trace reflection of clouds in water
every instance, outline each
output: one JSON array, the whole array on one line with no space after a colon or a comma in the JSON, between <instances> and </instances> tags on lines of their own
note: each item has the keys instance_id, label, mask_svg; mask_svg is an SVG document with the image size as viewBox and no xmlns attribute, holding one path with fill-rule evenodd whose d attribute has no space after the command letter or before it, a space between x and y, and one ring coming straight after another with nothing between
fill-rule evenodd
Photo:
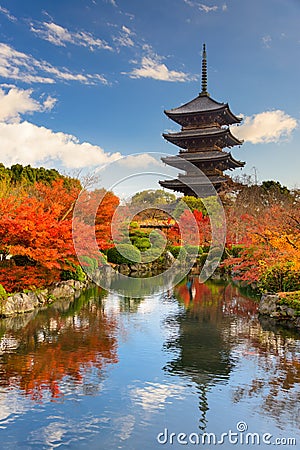
<instances>
[{"instance_id":1,"label":"reflection of clouds in water","mask_svg":"<svg viewBox=\"0 0 300 450\"><path fill-rule=\"evenodd\" d=\"M21 398L15 390L11 390L7 392L0 390L0 429L5 429L6 427L17 419L19 415L23 414L31 407L22 396Z\"/></svg>"},{"instance_id":2,"label":"reflection of clouds in water","mask_svg":"<svg viewBox=\"0 0 300 450\"><path fill-rule=\"evenodd\" d=\"M27 440L33 445L38 445L42 448L54 449L64 445L74 445L74 442L82 441L91 436L99 433L103 424L109 422L109 418L96 418L92 417L88 418L80 417L79 421L77 417L72 420L67 420L62 416L49 416L50 423L47 425L31 432L28 436Z\"/></svg>"},{"instance_id":3,"label":"reflection of clouds in water","mask_svg":"<svg viewBox=\"0 0 300 450\"><path fill-rule=\"evenodd\" d=\"M114 294L110 293L109 292L107 296L105 299L104 305L104 309L106 314L118 314L120 311L120 298Z\"/></svg>"},{"instance_id":4,"label":"reflection of clouds in water","mask_svg":"<svg viewBox=\"0 0 300 450\"><path fill-rule=\"evenodd\" d=\"M151 297L145 297L144 301L138 306L138 313L143 314L147 314L151 313L156 310L159 306L159 301L160 295L154 295Z\"/></svg>"},{"instance_id":5,"label":"reflection of clouds in water","mask_svg":"<svg viewBox=\"0 0 300 450\"><path fill-rule=\"evenodd\" d=\"M154 412L159 409L164 409L166 404L172 404L172 399L180 400L184 398L185 387L180 385L172 384L164 384L147 382L145 387L132 389L131 394L132 401L137 405L142 407L145 411L150 412Z\"/></svg>"},{"instance_id":6,"label":"reflection of clouds in water","mask_svg":"<svg viewBox=\"0 0 300 450\"><path fill-rule=\"evenodd\" d=\"M116 436L120 438L121 440L125 440L129 438L131 435L134 428L135 422L135 417L132 415L125 415L127 416L122 416L115 419L114 420L114 427L116 428L115 435Z\"/></svg>"}]
</instances>

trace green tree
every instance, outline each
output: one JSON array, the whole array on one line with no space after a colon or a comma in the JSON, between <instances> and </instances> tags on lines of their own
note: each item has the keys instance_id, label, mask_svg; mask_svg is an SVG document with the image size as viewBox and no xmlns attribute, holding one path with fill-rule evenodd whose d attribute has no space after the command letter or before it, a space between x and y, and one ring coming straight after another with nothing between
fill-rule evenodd
<instances>
[{"instance_id":1,"label":"green tree","mask_svg":"<svg viewBox=\"0 0 300 450\"><path fill-rule=\"evenodd\" d=\"M185 210L189 208L192 212L195 210L201 211L205 216L207 213L205 207L202 200L193 196L183 196L185 197L181 197L175 209L174 210L174 216L175 218L179 218L184 211Z\"/></svg>"},{"instance_id":2,"label":"green tree","mask_svg":"<svg viewBox=\"0 0 300 450\"><path fill-rule=\"evenodd\" d=\"M174 194L166 192L165 191L160 189L158 190L152 190L148 189L150 190L145 190L137 193L132 197L131 202L132 205L145 205L152 206L157 205L168 204L172 203L176 200L176 196Z\"/></svg>"}]
</instances>

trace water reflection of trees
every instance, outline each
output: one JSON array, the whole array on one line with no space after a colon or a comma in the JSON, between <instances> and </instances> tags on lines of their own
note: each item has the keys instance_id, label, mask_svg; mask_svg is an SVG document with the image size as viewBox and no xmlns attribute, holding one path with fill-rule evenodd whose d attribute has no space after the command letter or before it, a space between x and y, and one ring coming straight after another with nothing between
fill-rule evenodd
<instances>
[{"instance_id":1,"label":"water reflection of trees","mask_svg":"<svg viewBox=\"0 0 300 450\"><path fill-rule=\"evenodd\" d=\"M58 303L52 308L40 312L22 328L15 327L13 321L9 321L5 330L5 320L2 320L1 326L5 332L2 339L8 343L0 358L0 387L11 387L15 386L34 399L40 399L49 391L53 399L62 396L61 382L67 382L71 385L82 384L86 373L90 370L95 370L97 374L95 383L98 384L107 365L117 362L116 322L114 318L105 314L102 301L103 291L96 288L86 292L73 302L61 304L61 309ZM97 389L96 385L90 391ZM10 341L13 345L9 345Z\"/></svg>"},{"instance_id":2,"label":"water reflection of trees","mask_svg":"<svg viewBox=\"0 0 300 450\"><path fill-rule=\"evenodd\" d=\"M206 422L206 413L209 408L206 395L210 388L216 384L228 382L230 374L237 362L249 359L249 363L254 362L256 369L249 384L249 374L247 374L245 383L233 387L233 402L238 402L253 398L258 399L259 406L255 403L258 412L276 419L280 425L289 424L298 427L300 394L299 386L300 380L300 345L299 334L293 331L281 329L257 317L257 303L243 294L233 284L210 282L202 284L196 279L188 278L174 289L175 297L184 308L174 319L179 327L178 334L165 343L167 348L177 355L165 368L170 373L189 377L199 387L200 428L204 429Z\"/></svg>"},{"instance_id":3,"label":"water reflection of trees","mask_svg":"<svg viewBox=\"0 0 300 450\"><path fill-rule=\"evenodd\" d=\"M141 298L121 297L120 296L119 302L120 308L120 312L123 313L136 313L142 301L145 299Z\"/></svg>"},{"instance_id":4,"label":"water reflection of trees","mask_svg":"<svg viewBox=\"0 0 300 450\"><path fill-rule=\"evenodd\" d=\"M275 418L281 426L288 424L297 428L299 425L299 415L300 393L299 385L300 381L300 342L298 333L291 331L277 328L263 319L261 324L257 323L250 329L240 330L239 337L242 337L248 349L248 357L254 358L257 366L256 376L252 379L250 384L237 386L233 392L233 402L239 402L248 398L258 398L260 401L260 410L266 414Z\"/></svg>"},{"instance_id":5,"label":"water reflection of trees","mask_svg":"<svg viewBox=\"0 0 300 450\"><path fill-rule=\"evenodd\" d=\"M110 291L123 296L133 298L141 298L146 297L160 293L172 288L173 286L181 280L184 275L184 269L179 266L173 266L162 273L147 272L143 274L136 272L136 275L128 276L115 271L111 268L108 269L108 272L102 271L97 279L98 284L104 287Z\"/></svg>"}]
</instances>

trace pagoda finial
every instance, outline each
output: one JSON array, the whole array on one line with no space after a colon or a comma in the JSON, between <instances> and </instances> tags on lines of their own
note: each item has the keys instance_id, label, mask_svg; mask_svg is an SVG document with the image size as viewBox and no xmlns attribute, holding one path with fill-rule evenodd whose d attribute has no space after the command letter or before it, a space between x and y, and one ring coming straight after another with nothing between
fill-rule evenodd
<instances>
[{"instance_id":1,"label":"pagoda finial","mask_svg":"<svg viewBox=\"0 0 300 450\"><path fill-rule=\"evenodd\" d=\"M209 96L209 94L207 91L207 61L206 56L207 58L206 51L206 46L204 42L203 46L202 61L202 90L200 94L202 96Z\"/></svg>"}]
</instances>

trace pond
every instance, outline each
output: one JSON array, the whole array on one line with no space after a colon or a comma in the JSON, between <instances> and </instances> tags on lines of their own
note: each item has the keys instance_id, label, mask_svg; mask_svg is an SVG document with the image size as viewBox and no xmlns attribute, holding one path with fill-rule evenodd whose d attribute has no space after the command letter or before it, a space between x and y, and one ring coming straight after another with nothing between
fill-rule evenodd
<instances>
[{"instance_id":1,"label":"pond","mask_svg":"<svg viewBox=\"0 0 300 450\"><path fill-rule=\"evenodd\" d=\"M191 448L219 449L267 448L276 445L286 448L300 448L299 417L300 345L299 336L291 331L279 329L267 321L260 321L257 316L257 302L241 292L229 282L211 281L201 284L196 277L183 281L165 294L155 294L142 298L127 298L107 293L99 288L91 288L74 301L56 302L49 308L25 315L0 321L0 428L1 448L8 450L23 449L126 449Z\"/></svg>"}]
</instances>

